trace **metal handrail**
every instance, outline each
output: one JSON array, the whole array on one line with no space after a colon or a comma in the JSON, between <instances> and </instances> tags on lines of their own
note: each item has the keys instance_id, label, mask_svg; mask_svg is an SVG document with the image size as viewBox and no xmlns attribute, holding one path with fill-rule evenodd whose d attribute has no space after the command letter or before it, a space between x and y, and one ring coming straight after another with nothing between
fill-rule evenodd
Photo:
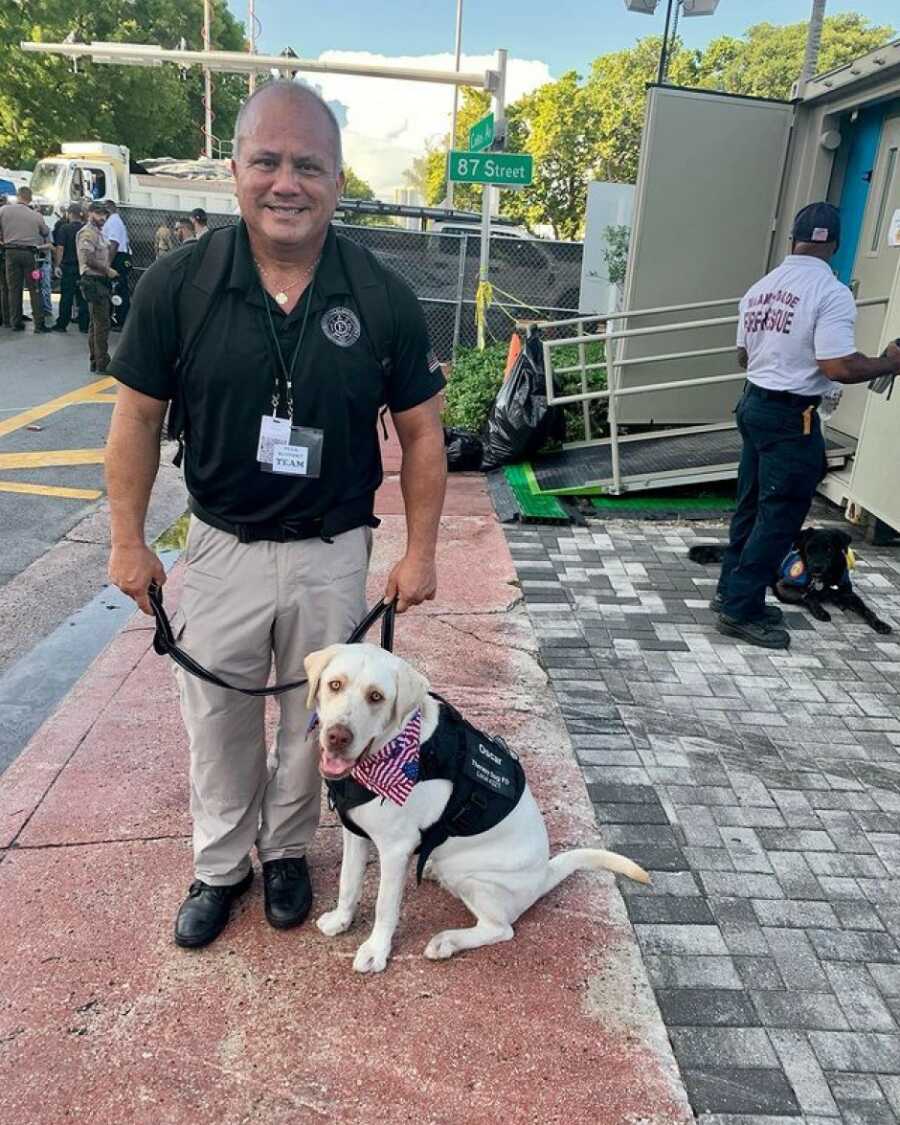
<instances>
[{"instance_id":1,"label":"metal handrail","mask_svg":"<svg viewBox=\"0 0 900 1125\"><path fill-rule=\"evenodd\" d=\"M739 315L657 325L643 328L610 330L610 321L652 314L658 314L737 303L739 299L718 299L676 306L668 306L645 310L623 311L607 315L604 333L542 341L547 405L563 405L583 404L587 439L590 440L589 402L608 400L613 495L621 492L617 406L618 398L658 391L717 384L746 378L744 372L646 384L641 386L619 388L618 383L618 368L640 364L726 353L735 350L733 345L708 349L697 349L610 362L610 341L697 328L713 327L738 322ZM580 393L561 396L555 394L554 375L580 372L582 388ZM579 364L553 370L551 354L552 349L572 345L578 346ZM591 391L587 390L587 371L605 369L607 373L607 389ZM604 360L585 363L587 344L604 342ZM566 320L544 323L555 328L601 319L596 313ZM890 299L886 296L855 301L857 308L886 305Z\"/></svg>"}]
</instances>

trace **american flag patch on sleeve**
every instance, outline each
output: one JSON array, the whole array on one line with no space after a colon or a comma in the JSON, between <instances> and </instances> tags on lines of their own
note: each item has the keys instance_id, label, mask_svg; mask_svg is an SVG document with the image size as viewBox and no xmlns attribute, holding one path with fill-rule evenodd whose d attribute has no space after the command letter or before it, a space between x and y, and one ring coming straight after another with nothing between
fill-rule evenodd
<instances>
[{"instance_id":1,"label":"american flag patch on sleeve","mask_svg":"<svg viewBox=\"0 0 900 1125\"><path fill-rule=\"evenodd\" d=\"M441 371L441 364L432 348L427 355L427 361L429 373L437 373Z\"/></svg>"}]
</instances>

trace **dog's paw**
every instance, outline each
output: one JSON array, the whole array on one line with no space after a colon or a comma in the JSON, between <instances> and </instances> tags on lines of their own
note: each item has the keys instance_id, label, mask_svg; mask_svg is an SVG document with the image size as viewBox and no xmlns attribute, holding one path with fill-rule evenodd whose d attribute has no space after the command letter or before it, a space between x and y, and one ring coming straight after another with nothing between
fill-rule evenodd
<instances>
[{"instance_id":1,"label":"dog's paw","mask_svg":"<svg viewBox=\"0 0 900 1125\"><path fill-rule=\"evenodd\" d=\"M892 633L892 628L888 623L878 620L873 623L873 627L876 632L882 635L886 635Z\"/></svg>"},{"instance_id":2,"label":"dog's paw","mask_svg":"<svg viewBox=\"0 0 900 1125\"><path fill-rule=\"evenodd\" d=\"M424 951L425 957L433 960L448 959L458 952L461 948L452 932L446 931L437 934L430 940Z\"/></svg>"},{"instance_id":3,"label":"dog's paw","mask_svg":"<svg viewBox=\"0 0 900 1125\"><path fill-rule=\"evenodd\" d=\"M349 929L353 920L352 916L342 911L335 909L321 915L317 920L316 924L319 930L327 936L335 936Z\"/></svg>"},{"instance_id":4,"label":"dog's paw","mask_svg":"<svg viewBox=\"0 0 900 1125\"><path fill-rule=\"evenodd\" d=\"M390 951L389 947L374 942L370 939L362 944L357 951L353 963L354 971L361 973L372 973L381 972L386 968Z\"/></svg>"}]
</instances>

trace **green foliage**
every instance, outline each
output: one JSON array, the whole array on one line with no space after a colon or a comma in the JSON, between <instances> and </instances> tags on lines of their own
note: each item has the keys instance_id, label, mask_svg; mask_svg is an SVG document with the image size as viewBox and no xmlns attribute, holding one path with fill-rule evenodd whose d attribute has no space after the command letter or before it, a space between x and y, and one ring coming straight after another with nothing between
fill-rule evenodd
<instances>
[{"instance_id":1,"label":"green foliage","mask_svg":"<svg viewBox=\"0 0 900 1125\"><path fill-rule=\"evenodd\" d=\"M201 49L203 5L167 0L23 0L0 6L0 164L29 168L40 158L58 151L63 141L102 140L127 145L136 157L167 155L184 158L197 156L203 147L202 72L192 67L183 77L177 68L167 65L152 68L102 65L79 59L77 74L69 61L57 56L26 54L19 49L20 40L61 41L73 30L78 41L150 42L174 49L183 35L190 49ZM214 135L229 141L238 107L247 90L245 77L214 74ZM212 42L219 50L246 50L242 27L229 12L225 0L212 0Z\"/></svg>"},{"instance_id":2,"label":"green foliage","mask_svg":"<svg viewBox=\"0 0 900 1125\"><path fill-rule=\"evenodd\" d=\"M622 285L625 280L630 239L631 229L629 225L611 225L605 227L603 232L606 239L606 246L603 251L609 279L614 285Z\"/></svg>"},{"instance_id":3,"label":"green foliage","mask_svg":"<svg viewBox=\"0 0 900 1125\"><path fill-rule=\"evenodd\" d=\"M784 26L762 23L750 27L741 40L725 36L711 42L698 59L696 84L733 93L786 99L801 70L807 35L807 22L800 22ZM823 29L817 71L822 73L849 62L890 40L894 33L890 27L873 25L860 13L842 13L825 19Z\"/></svg>"},{"instance_id":4,"label":"green foliage","mask_svg":"<svg viewBox=\"0 0 900 1125\"><path fill-rule=\"evenodd\" d=\"M495 343L480 351L476 348L459 349L445 392L446 404L443 417L445 425L479 432L485 424L503 379L507 352L507 343Z\"/></svg>"}]
</instances>

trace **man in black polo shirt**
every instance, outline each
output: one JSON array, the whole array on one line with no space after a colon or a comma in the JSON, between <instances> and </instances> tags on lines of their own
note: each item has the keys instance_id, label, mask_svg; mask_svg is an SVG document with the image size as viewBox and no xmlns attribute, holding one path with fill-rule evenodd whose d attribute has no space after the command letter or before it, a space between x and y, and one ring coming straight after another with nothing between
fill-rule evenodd
<instances>
[{"instance_id":1,"label":"man in black polo shirt","mask_svg":"<svg viewBox=\"0 0 900 1125\"><path fill-rule=\"evenodd\" d=\"M84 218L80 205L74 204L67 209L67 221L59 221L54 228L52 237L55 272L60 281L60 292L59 315L52 331L65 332L72 319L73 300L77 303L77 318L80 331L87 334L89 326L89 313L87 304L78 285L79 273L76 245L77 232L84 226Z\"/></svg>"},{"instance_id":2,"label":"man in black polo shirt","mask_svg":"<svg viewBox=\"0 0 900 1125\"><path fill-rule=\"evenodd\" d=\"M161 257L141 280L111 371L121 382L105 459L112 520L111 579L149 613L148 585L165 580L162 564L144 542L144 516L158 465L159 435L167 403L177 397L185 416L185 475L192 508L182 600L173 625L188 653L223 677L246 687L264 685L273 663L278 680L301 678L307 652L344 640L364 613L366 572L371 543L374 495L382 476L376 420L380 405L389 406L403 451L401 478L408 528L406 553L391 572L385 594L402 610L435 596L434 556L446 471L437 395L444 382L430 352L422 311L408 287L361 250L343 245L329 224L343 186L339 126L326 104L305 86L272 81L247 100L236 125L233 168L242 222ZM320 796L316 756L305 747L309 719L302 690L283 694L275 744L276 772L267 773L263 701L217 688L179 672L183 715L190 739L195 881L176 918L175 941L184 946L206 945L228 921L230 902L250 886L252 846L262 860L267 919L279 929L302 923L312 902L305 852L317 826ZM358 304L358 270L377 282L378 302ZM382 329L390 355L378 355Z\"/></svg>"}]
</instances>

